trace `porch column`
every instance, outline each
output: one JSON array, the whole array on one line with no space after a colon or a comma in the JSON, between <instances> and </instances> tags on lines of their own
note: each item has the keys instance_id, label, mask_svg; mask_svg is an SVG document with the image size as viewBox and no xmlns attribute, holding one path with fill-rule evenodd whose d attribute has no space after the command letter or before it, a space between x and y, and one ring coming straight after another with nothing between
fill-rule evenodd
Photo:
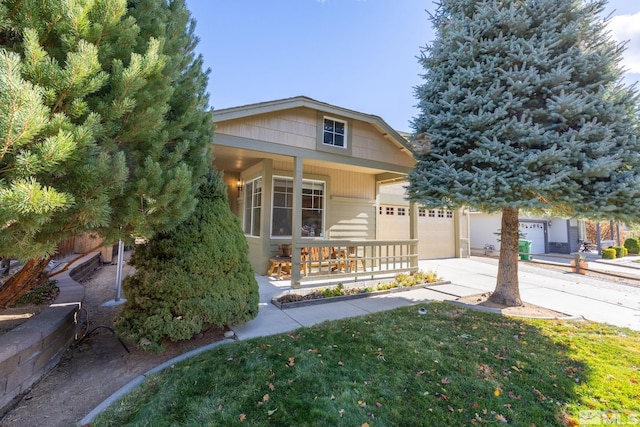
<instances>
[{"instance_id":1,"label":"porch column","mask_svg":"<svg viewBox=\"0 0 640 427\"><path fill-rule=\"evenodd\" d=\"M301 241L302 219L302 190L303 168L303 157L294 157L293 178L292 224L292 246L291 281L292 288L300 288L301 271L300 267L301 255L300 250L296 248L297 244Z\"/></svg>"},{"instance_id":2,"label":"porch column","mask_svg":"<svg viewBox=\"0 0 640 427\"><path fill-rule=\"evenodd\" d=\"M418 239L418 207L415 202L411 201L409 206L410 234L409 238L413 240L414 239ZM411 258L410 267L418 267L418 249L417 245L415 246L411 246Z\"/></svg>"}]
</instances>

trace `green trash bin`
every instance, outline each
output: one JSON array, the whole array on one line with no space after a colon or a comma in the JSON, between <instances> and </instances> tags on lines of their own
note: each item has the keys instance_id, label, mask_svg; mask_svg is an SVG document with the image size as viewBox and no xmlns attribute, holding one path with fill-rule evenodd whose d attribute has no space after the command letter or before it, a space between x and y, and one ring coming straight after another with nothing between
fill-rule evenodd
<instances>
[{"instance_id":1,"label":"green trash bin","mask_svg":"<svg viewBox=\"0 0 640 427\"><path fill-rule=\"evenodd\" d=\"M529 260L532 258L530 257L532 241L528 240L520 239L519 242L519 252L520 260Z\"/></svg>"}]
</instances>

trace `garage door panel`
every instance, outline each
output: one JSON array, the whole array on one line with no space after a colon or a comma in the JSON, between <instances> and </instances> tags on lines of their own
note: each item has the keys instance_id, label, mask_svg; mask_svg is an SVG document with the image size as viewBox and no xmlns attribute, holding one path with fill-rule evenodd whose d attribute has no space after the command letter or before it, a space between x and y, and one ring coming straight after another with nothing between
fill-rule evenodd
<instances>
[{"instance_id":1,"label":"garage door panel","mask_svg":"<svg viewBox=\"0 0 640 427\"><path fill-rule=\"evenodd\" d=\"M443 211L429 211L429 213L425 212L425 216L419 216L418 221L418 253L420 259L450 258L455 256L455 227L453 218L446 215L452 215ZM409 239L410 234L409 227L410 215L397 215L399 206L384 205L380 211L379 217L379 231L378 238L381 240L404 240ZM393 215L387 214L392 211Z\"/></svg>"},{"instance_id":2,"label":"garage door panel","mask_svg":"<svg viewBox=\"0 0 640 427\"><path fill-rule=\"evenodd\" d=\"M419 245L418 250L420 259L449 258L455 256L455 249L454 238L455 234L454 223L453 219L447 218L419 218L418 225L418 231Z\"/></svg>"}]
</instances>

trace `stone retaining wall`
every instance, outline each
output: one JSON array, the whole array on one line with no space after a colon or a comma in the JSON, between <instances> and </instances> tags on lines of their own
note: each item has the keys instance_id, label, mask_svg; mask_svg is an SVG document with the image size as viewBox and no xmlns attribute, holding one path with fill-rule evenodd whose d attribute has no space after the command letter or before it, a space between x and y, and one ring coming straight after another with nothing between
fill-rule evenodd
<instances>
[{"instance_id":1,"label":"stone retaining wall","mask_svg":"<svg viewBox=\"0 0 640 427\"><path fill-rule=\"evenodd\" d=\"M10 331L0 336L0 416L10 409L12 403L24 393L44 375L56 366L67 347L74 341L76 332L76 313L81 307L84 297L84 287L77 281L92 271L100 264L100 252L92 252L69 265L67 270L53 277L57 283L60 292L55 301L46 309L33 318Z\"/></svg>"}]
</instances>

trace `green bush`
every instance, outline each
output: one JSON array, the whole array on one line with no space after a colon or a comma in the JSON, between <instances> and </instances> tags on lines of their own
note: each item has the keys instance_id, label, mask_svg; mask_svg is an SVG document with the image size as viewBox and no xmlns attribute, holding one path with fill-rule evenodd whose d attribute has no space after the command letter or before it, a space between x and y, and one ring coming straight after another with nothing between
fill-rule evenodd
<instances>
[{"instance_id":1,"label":"green bush","mask_svg":"<svg viewBox=\"0 0 640 427\"><path fill-rule=\"evenodd\" d=\"M200 188L198 204L192 215L170 232L159 234L135 250L130 261L137 271L123 281L123 289L127 299L122 312L116 319L116 330L124 339L140 347L154 351L163 351L163 340L177 341L190 339L196 334L211 327L220 327L232 323L248 321L257 315L259 299L258 287L248 256L248 245L238 220L229 209L226 193L226 187L219 174L211 173Z\"/></svg>"},{"instance_id":2,"label":"green bush","mask_svg":"<svg viewBox=\"0 0 640 427\"><path fill-rule=\"evenodd\" d=\"M627 255L628 251L626 250L628 249L623 246L612 246L611 248L615 250L616 252L616 256L617 258L621 258Z\"/></svg>"},{"instance_id":3,"label":"green bush","mask_svg":"<svg viewBox=\"0 0 640 427\"><path fill-rule=\"evenodd\" d=\"M617 251L613 248L606 248L602 250L602 258L605 259L615 259L616 257Z\"/></svg>"},{"instance_id":4,"label":"green bush","mask_svg":"<svg viewBox=\"0 0 640 427\"><path fill-rule=\"evenodd\" d=\"M634 238L627 238L624 243L624 247L627 249L629 254L640 254L640 239Z\"/></svg>"}]
</instances>

